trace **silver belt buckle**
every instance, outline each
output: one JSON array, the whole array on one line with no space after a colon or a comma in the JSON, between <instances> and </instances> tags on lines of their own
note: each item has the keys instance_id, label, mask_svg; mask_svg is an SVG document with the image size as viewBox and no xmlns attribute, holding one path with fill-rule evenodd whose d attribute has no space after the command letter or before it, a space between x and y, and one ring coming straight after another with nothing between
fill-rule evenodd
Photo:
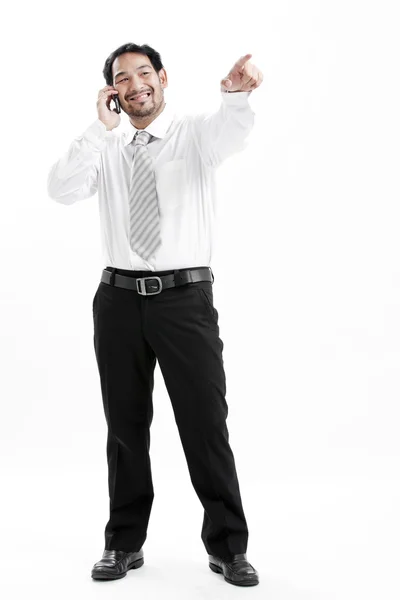
<instances>
[{"instance_id":1,"label":"silver belt buckle","mask_svg":"<svg viewBox=\"0 0 400 600\"><path fill-rule=\"evenodd\" d=\"M137 278L136 281L137 292L142 295L152 295L160 293L162 290L162 282L160 278L161 277L154 276L152 277L147 277ZM145 281L147 280L156 280L159 282L159 286L157 290L158 291L147 291ZM148 286L151 288L155 288L157 286Z\"/></svg>"}]
</instances>

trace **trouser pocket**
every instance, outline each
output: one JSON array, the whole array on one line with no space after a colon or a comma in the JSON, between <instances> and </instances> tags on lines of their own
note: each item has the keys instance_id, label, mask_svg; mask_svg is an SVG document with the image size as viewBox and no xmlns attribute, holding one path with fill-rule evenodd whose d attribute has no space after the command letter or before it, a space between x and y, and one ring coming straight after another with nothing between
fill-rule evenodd
<instances>
[{"instance_id":1,"label":"trouser pocket","mask_svg":"<svg viewBox=\"0 0 400 600\"><path fill-rule=\"evenodd\" d=\"M97 306L98 292L99 294L100 285L102 284L99 284L94 296L92 303L92 311L93 315L95 314Z\"/></svg>"},{"instance_id":2,"label":"trouser pocket","mask_svg":"<svg viewBox=\"0 0 400 600\"><path fill-rule=\"evenodd\" d=\"M199 295L204 306L213 324L216 325L218 324L218 312L214 305L213 298L213 293L212 289L208 289L203 287L200 287L195 289Z\"/></svg>"}]
</instances>

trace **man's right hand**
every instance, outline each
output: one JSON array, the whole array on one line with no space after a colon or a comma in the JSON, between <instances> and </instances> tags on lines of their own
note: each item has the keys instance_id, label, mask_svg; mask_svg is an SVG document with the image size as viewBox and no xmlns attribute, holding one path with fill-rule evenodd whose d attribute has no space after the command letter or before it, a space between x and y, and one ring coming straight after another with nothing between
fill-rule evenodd
<instances>
[{"instance_id":1,"label":"man's right hand","mask_svg":"<svg viewBox=\"0 0 400 600\"><path fill-rule=\"evenodd\" d=\"M106 127L107 131L109 131L113 129L119 125L121 120L121 116L116 111L116 109L111 110L110 107L111 99L119 92L112 86L106 86L100 90L98 96L97 105L98 117L103 123Z\"/></svg>"}]
</instances>

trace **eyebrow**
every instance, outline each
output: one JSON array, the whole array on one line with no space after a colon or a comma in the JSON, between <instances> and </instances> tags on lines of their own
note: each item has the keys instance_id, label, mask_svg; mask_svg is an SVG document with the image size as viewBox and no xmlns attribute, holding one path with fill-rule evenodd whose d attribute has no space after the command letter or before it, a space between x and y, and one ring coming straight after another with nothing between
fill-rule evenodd
<instances>
[{"instance_id":1,"label":"eyebrow","mask_svg":"<svg viewBox=\"0 0 400 600\"><path fill-rule=\"evenodd\" d=\"M120 71L122 72L118 72L114 77L115 80L118 76L128 74L128 72L124 71ZM146 65L142 65L137 68L136 70L138 70L144 68L151 68L151 66L147 64Z\"/></svg>"}]
</instances>

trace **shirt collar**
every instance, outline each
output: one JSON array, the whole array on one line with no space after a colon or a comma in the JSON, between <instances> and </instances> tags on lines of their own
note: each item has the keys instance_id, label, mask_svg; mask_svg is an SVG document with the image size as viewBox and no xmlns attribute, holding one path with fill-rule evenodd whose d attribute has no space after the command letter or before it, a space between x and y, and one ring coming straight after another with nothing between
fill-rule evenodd
<instances>
[{"instance_id":1,"label":"shirt collar","mask_svg":"<svg viewBox=\"0 0 400 600\"><path fill-rule=\"evenodd\" d=\"M165 103L164 109L162 111L144 130L146 131L156 138L164 138L173 120L175 113L171 103ZM131 143L137 131L143 131L142 129L138 129L128 121L127 127L123 135L123 145L126 146Z\"/></svg>"}]
</instances>

